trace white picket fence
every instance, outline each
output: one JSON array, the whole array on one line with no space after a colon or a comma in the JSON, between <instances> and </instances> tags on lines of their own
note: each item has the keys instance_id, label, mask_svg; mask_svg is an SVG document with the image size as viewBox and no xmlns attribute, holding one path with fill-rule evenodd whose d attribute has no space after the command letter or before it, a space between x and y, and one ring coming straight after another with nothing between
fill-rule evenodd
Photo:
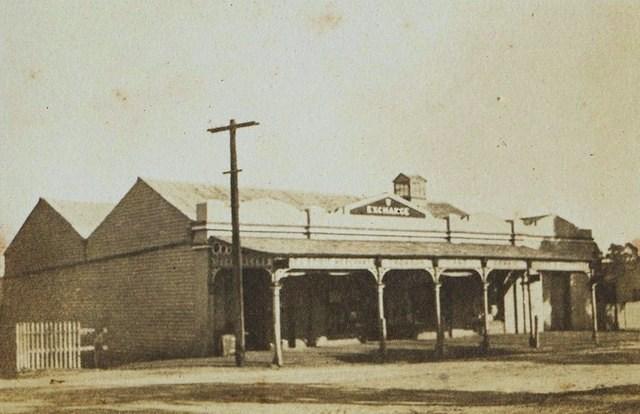
<instances>
[{"instance_id":1,"label":"white picket fence","mask_svg":"<svg viewBox=\"0 0 640 414\"><path fill-rule=\"evenodd\" d=\"M82 335L93 331L93 329L82 328L79 321L65 321L61 322L20 322L16 326L17 371L56 369L76 369L81 368L81 352L93 350L93 346L82 346L81 341Z\"/></svg>"}]
</instances>

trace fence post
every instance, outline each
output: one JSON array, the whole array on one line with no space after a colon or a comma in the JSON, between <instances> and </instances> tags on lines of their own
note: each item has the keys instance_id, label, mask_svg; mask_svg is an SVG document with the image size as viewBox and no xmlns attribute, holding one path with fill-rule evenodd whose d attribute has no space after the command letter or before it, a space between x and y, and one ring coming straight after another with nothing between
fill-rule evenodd
<instances>
[{"instance_id":1,"label":"fence post","mask_svg":"<svg viewBox=\"0 0 640 414\"><path fill-rule=\"evenodd\" d=\"M64 323L63 321L63 334L64 348L65 350L63 354L65 368L71 368L71 366L69 356L69 351L68 330L68 324L66 320Z\"/></svg>"},{"instance_id":2,"label":"fence post","mask_svg":"<svg viewBox=\"0 0 640 414\"><path fill-rule=\"evenodd\" d=\"M52 362L53 369L55 369L59 368L58 363L58 354L57 333L57 323L55 322L51 322L51 329L52 347L51 345L53 360L53 364Z\"/></svg>"},{"instance_id":3,"label":"fence post","mask_svg":"<svg viewBox=\"0 0 640 414\"><path fill-rule=\"evenodd\" d=\"M46 370L50 365L50 359L51 355L50 350L51 343L50 334L50 328L49 330L50 322L45 321L43 329L44 340L43 353L45 357L44 359L44 363L42 368Z\"/></svg>"},{"instance_id":4,"label":"fence post","mask_svg":"<svg viewBox=\"0 0 640 414\"><path fill-rule=\"evenodd\" d=\"M32 351L33 347L32 328L32 327L31 323L25 323L26 333L26 339L28 348L27 353L27 368L31 369L33 365L33 355Z\"/></svg>"},{"instance_id":5,"label":"fence post","mask_svg":"<svg viewBox=\"0 0 640 414\"><path fill-rule=\"evenodd\" d=\"M74 331L75 322L71 322L70 325L70 336L71 344L72 356L71 354L72 360L72 366L75 368L80 368L77 366L76 359L76 344L75 340Z\"/></svg>"},{"instance_id":6,"label":"fence post","mask_svg":"<svg viewBox=\"0 0 640 414\"><path fill-rule=\"evenodd\" d=\"M44 336L45 340L43 350L45 357L43 369L48 369L51 365L51 336L50 322L44 322Z\"/></svg>"},{"instance_id":7,"label":"fence post","mask_svg":"<svg viewBox=\"0 0 640 414\"><path fill-rule=\"evenodd\" d=\"M40 340L38 333L38 324L34 322L33 324L32 322L32 338L34 347L33 348L33 364L31 368L32 369L38 369L39 365L39 342L40 344L39 338Z\"/></svg>"},{"instance_id":8,"label":"fence post","mask_svg":"<svg viewBox=\"0 0 640 414\"><path fill-rule=\"evenodd\" d=\"M28 357L29 359L28 350L28 339L29 341L28 332L28 324L21 321L20 326L20 336L21 348L20 346L21 357L19 362L19 366L17 363L17 370L19 371L27 367L29 362ZM16 330L16 335L18 335L18 330Z\"/></svg>"},{"instance_id":9,"label":"fence post","mask_svg":"<svg viewBox=\"0 0 640 414\"><path fill-rule=\"evenodd\" d=\"M65 338L65 323L63 322L59 322L59 335L61 346L60 352L60 356L61 364L63 368L67 369L69 368L66 362L66 355L67 348Z\"/></svg>"},{"instance_id":10,"label":"fence post","mask_svg":"<svg viewBox=\"0 0 640 414\"><path fill-rule=\"evenodd\" d=\"M59 355L58 332L58 323L56 322L52 322L52 326L53 328L52 330L53 344L54 368L56 369L60 368L59 363L58 357Z\"/></svg>"},{"instance_id":11,"label":"fence post","mask_svg":"<svg viewBox=\"0 0 640 414\"><path fill-rule=\"evenodd\" d=\"M68 355L69 359L69 365L71 368L75 368L74 363L73 352L72 328L71 330L72 324L72 322L67 322L67 337L69 345L69 351Z\"/></svg>"},{"instance_id":12,"label":"fence post","mask_svg":"<svg viewBox=\"0 0 640 414\"><path fill-rule=\"evenodd\" d=\"M61 357L61 352L62 350L60 338L61 338L60 326L60 322L54 322L54 328L55 344L56 342L55 348L56 364L56 368L62 368Z\"/></svg>"},{"instance_id":13,"label":"fence post","mask_svg":"<svg viewBox=\"0 0 640 414\"><path fill-rule=\"evenodd\" d=\"M46 351L47 347L47 341L46 330L47 324L46 322L42 322L41 324L40 322L40 330L39 328L41 339L41 344L40 348L41 358L41 362L39 368L39 369L43 369L46 367L47 361L47 355Z\"/></svg>"},{"instance_id":14,"label":"fence post","mask_svg":"<svg viewBox=\"0 0 640 414\"><path fill-rule=\"evenodd\" d=\"M58 354L58 363L60 368L67 368L65 364L64 363L64 353L65 349L63 339L64 338L63 333L63 326L62 322L57 322Z\"/></svg>"},{"instance_id":15,"label":"fence post","mask_svg":"<svg viewBox=\"0 0 640 414\"><path fill-rule=\"evenodd\" d=\"M51 368L55 369L59 368L58 366L57 355L58 351L57 340L57 326L56 322L52 322L50 323L51 327L51 331L52 345L50 348L52 351L52 360Z\"/></svg>"},{"instance_id":16,"label":"fence post","mask_svg":"<svg viewBox=\"0 0 640 414\"><path fill-rule=\"evenodd\" d=\"M37 345L37 338L35 334L35 327L36 327L35 323L29 323L30 337L30 360L31 360L29 368L31 369L35 369L37 364L37 351L36 353Z\"/></svg>"},{"instance_id":17,"label":"fence post","mask_svg":"<svg viewBox=\"0 0 640 414\"><path fill-rule=\"evenodd\" d=\"M75 358L75 362L76 368L81 368L81 357L80 348L81 344L80 333L80 324L77 320L75 323L74 321L73 334L74 342Z\"/></svg>"},{"instance_id":18,"label":"fence post","mask_svg":"<svg viewBox=\"0 0 640 414\"><path fill-rule=\"evenodd\" d=\"M77 345L75 333L76 327L76 322L72 322L70 328L70 332L72 344L72 358L73 360L72 365L74 368L78 368L77 364L77 360L76 353Z\"/></svg>"},{"instance_id":19,"label":"fence post","mask_svg":"<svg viewBox=\"0 0 640 414\"><path fill-rule=\"evenodd\" d=\"M23 350L25 353L23 361L24 365L29 365L30 361L30 352L29 354L30 348L30 337L29 324L23 322L23 337L24 343Z\"/></svg>"},{"instance_id":20,"label":"fence post","mask_svg":"<svg viewBox=\"0 0 640 414\"><path fill-rule=\"evenodd\" d=\"M33 328L34 328L33 335L35 343L34 346L34 369L39 369L40 367L40 348L41 338L40 331L39 326L40 328L40 323L34 323Z\"/></svg>"},{"instance_id":21,"label":"fence post","mask_svg":"<svg viewBox=\"0 0 640 414\"><path fill-rule=\"evenodd\" d=\"M16 333L16 348L17 352L16 359L16 370L20 372L21 365L22 353L21 332L21 327L19 322L16 326L15 335Z\"/></svg>"}]
</instances>

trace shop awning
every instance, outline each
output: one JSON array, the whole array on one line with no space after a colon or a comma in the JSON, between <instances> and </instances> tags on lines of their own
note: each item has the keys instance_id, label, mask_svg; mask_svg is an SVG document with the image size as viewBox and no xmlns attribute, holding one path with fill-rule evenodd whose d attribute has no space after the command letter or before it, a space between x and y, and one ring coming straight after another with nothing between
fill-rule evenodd
<instances>
[{"instance_id":1,"label":"shop awning","mask_svg":"<svg viewBox=\"0 0 640 414\"><path fill-rule=\"evenodd\" d=\"M454 243L351 240L326 240L246 237L241 239L243 250L248 253L254 252L279 257L369 257L392 258L457 258L543 260L566 261L579 261L583 262L593 260L580 252L573 254L565 252L547 251L520 246L488 244L458 244ZM211 238L210 244L217 240L227 244L231 243L231 237Z\"/></svg>"}]
</instances>

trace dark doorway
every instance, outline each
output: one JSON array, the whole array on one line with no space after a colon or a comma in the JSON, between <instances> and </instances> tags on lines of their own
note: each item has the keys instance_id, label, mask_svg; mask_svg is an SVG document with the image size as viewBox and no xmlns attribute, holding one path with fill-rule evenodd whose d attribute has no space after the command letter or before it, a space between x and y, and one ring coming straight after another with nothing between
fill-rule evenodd
<instances>
[{"instance_id":1,"label":"dark doorway","mask_svg":"<svg viewBox=\"0 0 640 414\"><path fill-rule=\"evenodd\" d=\"M209 286L210 292L210 302L212 305L210 311L212 315L213 333L213 347L215 355L220 355L231 350L224 349L222 338L225 335L233 335L234 331L234 301L233 278L231 272L227 269L223 269L217 272L213 281Z\"/></svg>"},{"instance_id":2,"label":"dark doorway","mask_svg":"<svg viewBox=\"0 0 640 414\"><path fill-rule=\"evenodd\" d=\"M384 300L385 316L387 323L387 331L389 339L401 339L416 338L419 333L429 330L435 331L436 327L435 301L433 283L431 277L425 272L404 270L402 271L392 271L385 275L384 280L385 285L384 292Z\"/></svg>"},{"instance_id":3,"label":"dark doorway","mask_svg":"<svg viewBox=\"0 0 640 414\"><path fill-rule=\"evenodd\" d=\"M327 335L329 339L350 338L366 339L375 336L376 318L376 292L373 276L367 272L355 272L347 275L327 276Z\"/></svg>"},{"instance_id":4,"label":"dark doorway","mask_svg":"<svg viewBox=\"0 0 640 414\"><path fill-rule=\"evenodd\" d=\"M547 321L545 328L551 331L571 330L571 317L570 278L568 274L563 272L549 272L544 274L543 283L543 301L548 303L550 307L550 321Z\"/></svg>"},{"instance_id":5,"label":"dark doorway","mask_svg":"<svg viewBox=\"0 0 640 414\"><path fill-rule=\"evenodd\" d=\"M243 284L246 342L246 346L248 350L268 350L270 341L271 302L270 285L270 279L269 274L265 271L250 269L245 269L243 272Z\"/></svg>"},{"instance_id":6,"label":"dark doorway","mask_svg":"<svg viewBox=\"0 0 640 414\"><path fill-rule=\"evenodd\" d=\"M444 330L449 332L451 336L454 329L468 331L478 331L481 326L484 309L483 306L483 293L481 281L479 275L461 276L452 277L442 276L442 282L441 295L443 326Z\"/></svg>"}]
</instances>

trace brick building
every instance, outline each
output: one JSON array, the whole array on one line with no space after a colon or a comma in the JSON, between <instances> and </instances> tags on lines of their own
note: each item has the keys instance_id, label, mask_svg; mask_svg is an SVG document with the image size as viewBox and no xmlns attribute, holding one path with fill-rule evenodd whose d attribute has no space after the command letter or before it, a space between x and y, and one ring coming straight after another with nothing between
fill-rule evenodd
<instances>
[{"instance_id":1,"label":"brick building","mask_svg":"<svg viewBox=\"0 0 640 414\"><path fill-rule=\"evenodd\" d=\"M560 217L549 215L505 220L485 215L469 214L449 204L429 201L425 178L400 174L394 181L394 192L364 199L351 196L257 189L240 190L247 347L254 349L281 348L275 344L294 347L321 346L338 339L377 339L437 337L441 347L445 332L453 336L483 333L486 346L492 333L531 333L533 321L538 320L537 330L592 329L589 279L592 262L599 252L588 230L580 229ZM139 179L116 205L80 203L40 200L5 252L6 272L0 316L0 354L6 370L15 366L12 333L17 321L80 320L84 326L109 328L109 358L111 364L148 359L203 356L220 353L220 336L233 331L230 247L231 231L227 189L213 186Z\"/></svg>"},{"instance_id":2,"label":"brick building","mask_svg":"<svg viewBox=\"0 0 640 414\"><path fill-rule=\"evenodd\" d=\"M2 298L2 285L4 273L4 252L7 246L7 238L6 238L3 230L4 230L2 226L0 226L0 306L1 308Z\"/></svg>"}]
</instances>

